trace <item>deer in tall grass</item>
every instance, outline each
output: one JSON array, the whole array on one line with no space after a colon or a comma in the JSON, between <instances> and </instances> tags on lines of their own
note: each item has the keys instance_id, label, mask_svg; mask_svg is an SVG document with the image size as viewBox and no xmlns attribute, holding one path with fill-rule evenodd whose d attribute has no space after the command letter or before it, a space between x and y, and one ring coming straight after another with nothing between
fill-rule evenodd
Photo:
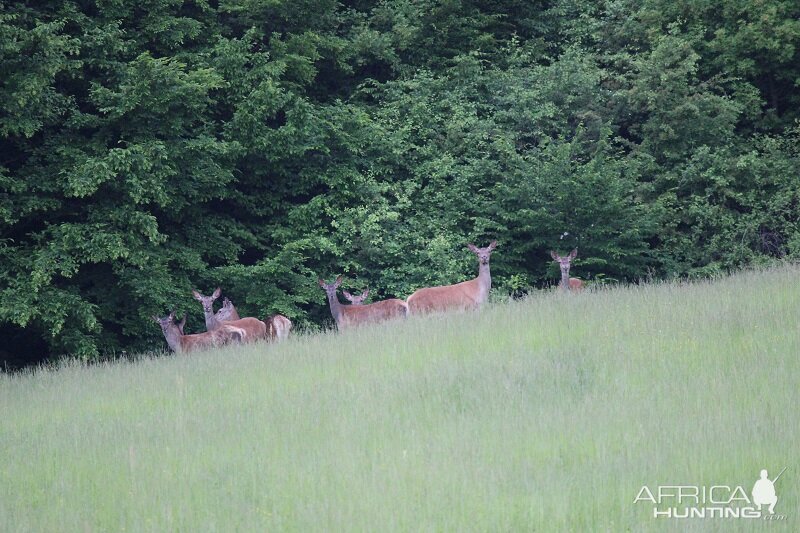
<instances>
[{"instance_id":1,"label":"deer in tall grass","mask_svg":"<svg viewBox=\"0 0 800 533\"><path fill-rule=\"evenodd\" d=\"M245 330L248 342L267 338L267 325L262 321L253 317L247 317L236 320L222 321L218 319L213 310L213 302L221 295L221 290L218 286L211 296L205 296L196 290L192 291L193 297L199 301L202 305L205 317L206 327L208 331L213 331L225 325L233 326Z\"/></svg>"},{"instance_id":2,"label":"deer in tall grass","mask_svg":"<svg viewBox=\"0 0 800 533\"><path fill-rule=\"evenodd\" d=\"M571 263L577 256L577 248L575 248L566 256L561 256L554 251L550 251L550 254L553 260L559 264L561 275L561 280L558 286L564 291L579 292L583 290L583 281L577 278L570 278L569 274Z\"/></svg>"},{"instance_id":3,"label":"deer in tall grass","mask_svg":"<svg viewBox=\"0 0 800 533\"><path fill-rule=\"evenodd\" d=\"M362 305L367 298L369 293L369 288L366 288L359 296L355 296L348 292L343 290L342 293L348 301L349 301L351 305Z\"/></svg>"},{"instance_id":4,"label":"deer in tall grass","mask_svg":"<svg viewBox=\"0 0 800 533\"><path fill-rule=\"evenodd\" d=\"M165 317L151 316L153 320L159 324L170 348L177 353L187 353L193 351L219 347L231 343L240 343L246 339L247 334L243 328L226 325L214 330L203 333L187 335L183 334L186 318L182 319L180 323L175 323L175 315L174 311Z\"/></svg>"},{"instance_id":5,"label":"deer in tall grass","mask_svg":"<svg viewBox=\"0 0 800 533\"><path fill-rule=\"evenodd\" d=\"M478 309L486 302L491 288L490 257L497 245L494 239L486 248L478 248L473 244L468 244L468 249L477 255L479 266L479 272L477 277L471 280L451 285L422 288L417 290L407 298L409 315L413 315L451 310Z\"/></svg>"},{"instance_id":6,"label":"deer in tall grass","mask_svg":"<svg viewBox=\"0 0 800 533\"><path fill-rule=\"evenodd\" d=\"M283 340L287 338L292 328L292 322L287 317L277 314L270 317L265 321L267 326L267 338L271 340Z\"/></svg>"},{"instance_id":7,"label":"deer in tall grass","mask_svg":"<svg viewBox=\"0 0 800 533\"><path fill-rule=\"evenodd\" d=\"M325 290L331 312L339 330L368 323L373 323L407 316L407 303L398 299L390 299L366 305L343 305L338 301L337 290L342 282L342 276L338 276L333 283L327 283L322 278L318 280L320 286Z\"/></svg>"},{"instance_id":8,"label":"deer in tall grass","mask_svg":"<svg viewBox=\"0 0 800 533\"><path fill-rule=\"evenodd\" d=\"M292 322L286 317L280 314L276 314L269 317L264 321L267 328L267 339L272 340L283 340L287 338L293 326ZM223 305L215 314L217 321L222 322L239 320L240 318L237 310L231 301L226 297L223 301Z\"/></svg>"}]
</instances>

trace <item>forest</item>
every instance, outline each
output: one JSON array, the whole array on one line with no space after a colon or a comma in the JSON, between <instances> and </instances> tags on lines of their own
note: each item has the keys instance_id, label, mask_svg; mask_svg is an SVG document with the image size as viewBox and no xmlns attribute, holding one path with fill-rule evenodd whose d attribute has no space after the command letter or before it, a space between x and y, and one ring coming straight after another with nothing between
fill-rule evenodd
<instances>
[{"instance_id":1,"label":"forest","mask_svg":"<svg viewBox=\"0 0 800 533\"><path fill-rule=\"evenodd\" d=\"M554 285L560 274L548 251L580 250L571 273L593 284L706 277L749 266L800 258L800 4L795 0L386 0L382 1L284 0L70 0L54 2L4 2L0 8L0 357L4 369L17 368L69 355L89 360L163 348L163 337L151 314L188 313L187 330L202 331L202 309L192 297L192 288L208 293L219 285L244 316L286 315L301 330L328 327L332 319L318 280L344 275L346 290L370 289L371 299L404 298L420 287L474 278L478 267L466 244L499 241L491 262L495 298L516 297Z\"/></svg>"}]
</instances>

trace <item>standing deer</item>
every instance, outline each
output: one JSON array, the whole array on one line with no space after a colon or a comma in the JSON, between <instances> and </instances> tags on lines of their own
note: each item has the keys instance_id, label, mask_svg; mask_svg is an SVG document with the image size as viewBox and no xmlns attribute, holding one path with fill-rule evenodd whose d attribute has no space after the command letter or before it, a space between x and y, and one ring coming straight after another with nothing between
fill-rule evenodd
<instances>
[{"instance_id":1,"label":"standing deer","mask_svg":"<svg viewBox=\"0 0 800 533\"><path fill-rule=\"evenodd\" d=\"M174 310L166 317L150 317L159 324L170 348L177 353L187 353L192 351L212 348L222 346L229 343L244 341L247 335L244 329L226 325L213 331L197 334L183 335L186 317L179 323L174 323L175 315Z\"/></svg>"},{"instance_id":2,"label":"standing deer","mask_svg":"<svg viewBox=\"0 0 800 533\"><path fill-rule=\"evenodd\" d=\"M279 314L274 314L264 321L267 327L267 339L272 340L285 340L288 336L293 326L291 321L286 317ZM223 306L215 314L217 321L222 322L239 320L240 317L235 307L227 297L223 301Z\"/></svg>"},{"instance_id":3,"label":"standing deer","mask_svg":"<svg viewBox=\"0 0 800 533\"><path fill-rule=\"evenodd\" d=\"M204 312L207 331L213 331L224 325L229 325L244 329L247 335L246 340L249 342L267 338L267 327L265 323L253 317L247 317L229 321L222 321L218 320L213 311L213 302L221 295L221 288L216 288L211 296L204 296L196 290L192 291L194 298L201 302Z\"/></svg>"},{"instance_id":4,"label":"standing deer","mask_svg":"<svg viewBox=\"0 0 800 533\"><path fill-rule=\"evenodd\" d=\"M489 263L491 254L496 247L496 241L494 240L485 248L478 248L472 244L468 245L469 250L477 255L479 262L479 276L471 280L452 285L422 288L417 290L407 298L409 314L413 315L455 309L478 309L487 300L491 286L491 279Z\"/></svg>"},{"instance_id":5,"label":"standing deer","mask_svg":"<svg viewBox=\"0 0 800 533\"><path fill-rule=\"evenodd\" d=\"M362 292L360 296L354 296L347 291L342 291L343 294L348 301L350 301L351 305L362 305L363 301L367 299L369 292L368 288Z\"/></svg>"},{"instance_id":6,"label":"standing deer","mask_svg":"<svg viewBox=\"0 0 800 533\"><path fill-rule=\"evenodd\" d=\"M239 320L240 318L237 311L235 307L230 300L226 297L223 301L223 306L214 314L218 322L226 321ZM184 334L182 323L179 325L180 333Z\"/></svg>"},{"instance_id":7,"label":"standing deer","mask_svg":"<svg viewBox=\"0 0 800 533\"><path fill-rule=\"evenodd\" d=\"M267 330L267 338L271 340L283 340L287 338L292 328L292 322L287 317L277 314L270 317L266 320Z\"/></svg>"},{"instance_id":8,"label":"standing deer","mask_svg":"<svg viewBox=\"0 0 800 533\"><path fill-rule=\"evenodd\" d=\"M571 263L577 256L577 248L574 248L567 256L563 257L559 256L556 252L550 250L550 254L553 260L559 264L561 272L561 280L559 285L563 291L567 291L580 292L583 288L583 281L577 278L570 278L569 274Z\"/></svg>"},{"instance_id":9,"label":"standing deer","mask_svg":"<svg viewBox=\"0 0 800 533\"><path fill-rule=\"evenodd\" d=\"M334 282L329 284L322 279L318 280L320 286L325 290L332 315L339 330L368 323L372 323L407 316L407 303L398 299L390 299L366 305L343 305L338 301L337 290L342 282L342 276L338 276Z\"/></svg>"}]
</instances>

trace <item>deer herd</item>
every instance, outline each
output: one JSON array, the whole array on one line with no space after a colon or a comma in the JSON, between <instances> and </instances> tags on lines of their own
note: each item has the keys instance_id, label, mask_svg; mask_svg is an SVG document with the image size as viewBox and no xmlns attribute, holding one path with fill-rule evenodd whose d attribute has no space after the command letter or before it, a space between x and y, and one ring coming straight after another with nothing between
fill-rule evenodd
<instances>
[{"instance_id":1,"label":"deer herd","mask_svg":"<svg viewBox=\"0 0 800 533\"><path fill-rule=\"evenodd\" d=\"M374 323L407 316L454 310L478 310L487 300L491 287L490 256L498 244L493 240L486 248L479 248L470 243L467 248L477 256L479 266L478 277L458 284L420 288L404 300L394 298L364 305L369 293L368 287L358 296L342 291L350 306L340 303L337 292L342 282L342 276L338 276L331 284L319 279L319 285L325 291L332 316L339 330L370 323ZM177 323L174 311L165 317L152 317L160 326L170 348L177 353L185 353L195 350L212 348L234 343L244 343L262 340L275 341L286 339L292 328L292 323L287 317L277 314L263 321L253 317L241 318L232 302L226 297L220 309L214 313L213 304L221 295L221 289L217 288L210 296L205 296L196 290L192 291L192 296L202 304L207 332L194 334L184 334L185 317ZM561 275L560 290L577 292L583 290L583 283L580 279L568 277L571 263L577 256L577 249L573 249L567 256L561 256L554 251L550 252L552 259L559 264Z\"/></svg>"}]
</instances>

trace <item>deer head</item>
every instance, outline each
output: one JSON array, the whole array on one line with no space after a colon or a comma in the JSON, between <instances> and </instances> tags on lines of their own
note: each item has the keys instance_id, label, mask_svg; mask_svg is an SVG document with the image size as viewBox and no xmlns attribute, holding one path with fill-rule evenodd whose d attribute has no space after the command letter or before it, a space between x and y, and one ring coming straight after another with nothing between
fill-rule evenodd
<instances>
[{"instance_id":1,"label":"deer head","mask_svg":"<svg viewBox=\"0 0 800 533\"><path fill-rule=\"evenodd\" d=\"M166 328L171 325L174 318L174 311L165 317L159 317L155 315L150 316L153 320L161 326L162 331L166 331Z\"/></svg>"},{"instance_id":2,"label":"deer head","mask_svg":"<svg viewBox=\"0 0 800 533\"><path fill-rule=\"evenodd\" d=\"M218 286L211 296L205 296L200 293L196 290L192 291L193 296L196 300L200 301L203 307L205 313L213 315L213 303L221 294L221 290Z\"/></svg>"},{"instance_id":3,"label":"deer head","mask_svg":"<svg viewBox=\"0 0 800 533\"><path fill-rule=\"evenodd\" d=\"M342 291L345 298L351 302L351 305L362 305L363 301L367 299L369 292L368 288L362 292L360 296L354 296L347 291Z\"/></svg>"},{"instance_id":4,"label":"deer head","mask_svg":"<svg viewBox=\"0 0 800 533\"><path fill-rule=\"evenodd\" d=\"M487 247L483 248L479 248L472 244L468 244L468 249L477 255L480 265L488 265L490 258L491 254L497 246L497 241L493 240Z\"/></svg>"},{"instance_id":5,"label":"deer head","mask_svg":"<svg viewBox=\"0 0 800 533\"><path fill-rule=\"evenodd\" d=\"M326 283L323 279L319 279L318 282L319 284L325 291L328 297L336 301L336 293L338 288L342 282L342 276L338 276L333 283Z\"/></svg>"},{"instance_id":6,"label":"deer head","mask_svg":"<svg viewBox=\"0 0 800 533\"><path fill-rule=\"evenodd\" d=\"M568 255L563 257L559 255L554 251L550 251L551 256L553 260L559 263L560 269L563 277L567 277L571 266L571 262L577 257L577 248L574 248Z\"/></svg>"},{"instance_id":7,"label":"deer head","mask_svg":"<svg viewBox=\"0 0 800 533\"><path fill-rule=\"evenodd\" d=\"M230 300L226 297L223 301L223 305L217 312L215 316L218 321L224 321L237 320L240 318L237 311L235 307Z\"/></svg>"},{"instance_id":8,"label":"deer head","mask_svg":"<svg viewBox=\"0 0 800 533\"><path fill-rule=\"evenodd\" d=\"M167 317L160 317L153 315L151 318L160 325L162 332L166 335L173 334L177 331L182 337L186 320L186 316L178 323L176 325L174 321L175 317L175 313L173 310Z\"/></svg>"}]
</instances>

